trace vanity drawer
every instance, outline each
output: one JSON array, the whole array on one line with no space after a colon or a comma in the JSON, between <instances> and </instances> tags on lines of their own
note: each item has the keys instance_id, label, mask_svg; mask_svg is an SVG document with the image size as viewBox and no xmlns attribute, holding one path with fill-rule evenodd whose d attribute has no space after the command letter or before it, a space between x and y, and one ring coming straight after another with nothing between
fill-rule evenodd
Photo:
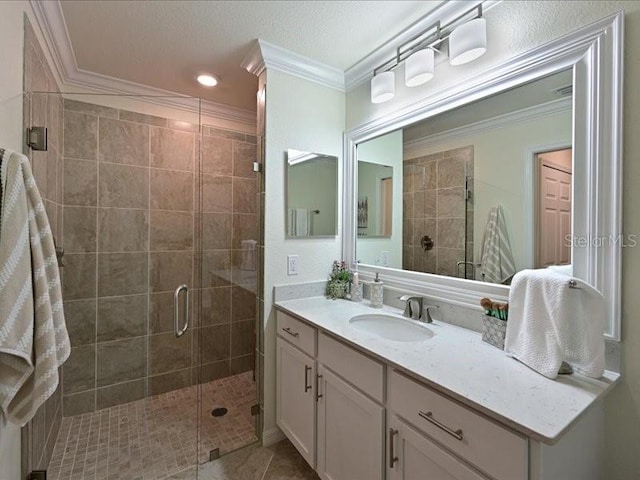
<instances>
[{"instance_id":1,"label":"vanity drawer","mask_svg":"<svg viewBox=\"0 0 640 480\"><path fill-rule=\"evenodd\" d=\"M277 311L277 332L279 336L291 343L312 357L315 357L316 351L315 349L316 329L293 317L281 311Z\"/></svg>"},{"instance_id":2,"label":"vanity drawer","mask_svg":"<svg viewBox=\"0 0 640 480\"><path fill-rule=\"evenodd\" d=\"M498 480L515 480L526 479L528 474L528 440L423 385L393 370L388 378L388 405L391 410L466 460Z\"/></svg>"},{"instance_id":3,"label":"vanity drawer","mask_svg":"<svg viewBox=\"0 0 640 480\"><path fill-rule=\"evenodd\" d=\"M318 340L318 360L331 370L380 403L384 403L384 365L372 359L352 348L326 335L321 333Z\"/></svg>"}]
</instances>

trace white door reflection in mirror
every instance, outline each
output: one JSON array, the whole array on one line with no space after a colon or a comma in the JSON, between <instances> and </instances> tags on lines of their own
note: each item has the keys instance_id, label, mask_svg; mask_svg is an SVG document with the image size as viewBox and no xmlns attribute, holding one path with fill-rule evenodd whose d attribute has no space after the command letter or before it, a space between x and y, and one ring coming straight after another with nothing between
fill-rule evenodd
<instances>
[{"instance_id":1,"label":"white door reflection in mirror","mask_svg":"<svg viewBox=\"0 0 640 480\"><path fill-rule=\"evenodd\" d=\"M338 158L334 156L290 149L287 152L286 167L287 179L286 214L286 236L291 237L316 237L337 235L338 181Z\"/></svg>"}]
</instances>

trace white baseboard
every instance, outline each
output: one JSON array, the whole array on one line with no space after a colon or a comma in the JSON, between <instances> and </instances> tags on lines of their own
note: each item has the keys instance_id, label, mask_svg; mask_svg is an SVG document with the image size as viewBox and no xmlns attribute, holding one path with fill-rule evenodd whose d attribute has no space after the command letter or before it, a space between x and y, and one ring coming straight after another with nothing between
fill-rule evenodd
<instances>
[{"instance_id":1,"label":"white baseboard","mask_svg":"<svg viewBox=\"0 0 640 480\"><path fill-rule=\"evenodd\" d=\"M283 432L277 427L267 430L263 431L262 440L262 445L265 447L272 445L286 438Z\"/></svg>"}]
</instances>

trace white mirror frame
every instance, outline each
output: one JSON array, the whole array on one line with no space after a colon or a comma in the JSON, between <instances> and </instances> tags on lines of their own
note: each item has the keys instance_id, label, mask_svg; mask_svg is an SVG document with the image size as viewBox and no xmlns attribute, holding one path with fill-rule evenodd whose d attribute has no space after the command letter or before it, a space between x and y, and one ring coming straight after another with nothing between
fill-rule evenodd
<instances>
[{"instance_id":1,"label":"white mirror frame","mask_svg":"<svg viewBox=\"0 0 640 480\"><path fill-rule=\"evenodd\" d=\"M621 340L620 316L622 219L621 214L622 184L622 96L623 62L623 11L515 57L500 65L388 115L353 128L344 134L345 197L343 204L343 258L351 266L356 258L356 192L357 166L356 145L371 139L466 104L568 68L573 68L574 90L574 176L573 201L574 209L572 231L575 238L589 239L587 247L571 248L575 276L592 284L604 294L606 305L605 337L616 342ZM364 279L369 280L379 271L387 287L401 292L417 294L462 306L479 309L479 300L486 296L503 301L508 299L509 287L505 286L411 271L360 264L358 269ZM598 239L606 239L601 246Z\"/></svg>"}]
</instances>

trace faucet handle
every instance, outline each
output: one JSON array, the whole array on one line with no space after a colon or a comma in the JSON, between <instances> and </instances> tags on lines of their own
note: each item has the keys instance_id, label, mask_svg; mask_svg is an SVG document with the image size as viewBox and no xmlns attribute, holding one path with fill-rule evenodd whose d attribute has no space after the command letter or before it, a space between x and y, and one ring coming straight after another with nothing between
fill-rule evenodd
<instances>
[{"instance_id":1,"label":"faucet handle","mask_svg":"<svg viewBox=\"0 0 640 480\"><path fill-rule=\"evenodd\" d=\"M424 314L426 318L425 321L427 323L431 323L433 322L433 318L431 316L430 309L433 308L440 309L439 305L427 305L423 307Z\"/></svg>"}]
</instances>

